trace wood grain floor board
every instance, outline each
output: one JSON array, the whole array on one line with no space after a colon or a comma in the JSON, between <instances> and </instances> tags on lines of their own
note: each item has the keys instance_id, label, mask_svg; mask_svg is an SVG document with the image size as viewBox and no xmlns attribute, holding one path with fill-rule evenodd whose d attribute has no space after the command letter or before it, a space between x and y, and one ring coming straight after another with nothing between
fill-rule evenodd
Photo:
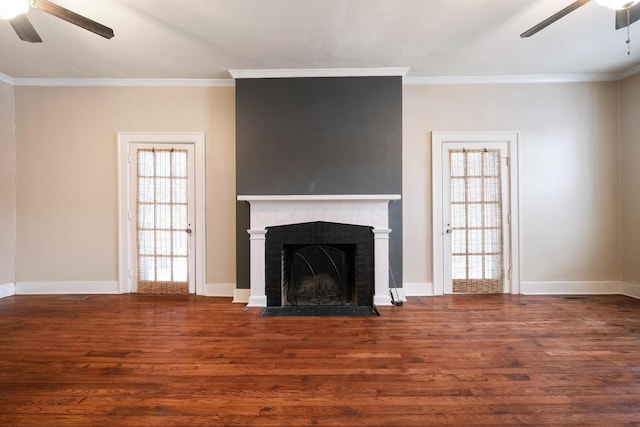
<instances>
[{"instance_id":1,"label":"wood grain floor board","mask_svg":"<svg viewBox=\"0 0 640 427\"><path fill-rule=\"evenodd\" d=\"M462 426L517 425L546 426L640 426L640 301L622 296L519 296L501 295L413 297L402 307L380 307L380 317L260 317L261 310L230 303L230 299L187 296L92 295L83 300L62 299L58 296L16 296L0 299L0 426L421 426L458 425Z\"/></svg>"}]
</instances>

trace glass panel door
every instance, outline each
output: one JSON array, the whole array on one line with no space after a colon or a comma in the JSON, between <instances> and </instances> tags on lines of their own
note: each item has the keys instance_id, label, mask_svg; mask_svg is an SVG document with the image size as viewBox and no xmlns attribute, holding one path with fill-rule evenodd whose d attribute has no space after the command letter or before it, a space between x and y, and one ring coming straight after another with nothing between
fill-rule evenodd
<instances>
[{"instance_id":1,"label":"glass panel door","mask_svg":"<svg viewBox=\"0 0 640 427\"><path fill-rule=\"evenodd\" d=\"M508 173L506 162L507 143L464 143L448 142L443 144L443 201L443 217L445 222L444 269L445 293L500 293L505 292L507 282L505 255L508 251L509 229L505 206L509 206L508 201L508 182L504 178Z\"/></svg>"},{"instance_id":2,"label":"glass panel door","mask_svg":"<svg viewBox=\"0 0 640 427\"><path fill-rule=\"evenodd\" d=\"M503 292L504 285L501 181L500 170L500 151L493 149L463 149L449 149L450 169L450 227L452 254L452 292L457 293L490 293Z\"/></svg>"},{"instance_id":3,"label":"glass panel door","mask_svg":"<svg viewBox=\"0 0 640 427\"><path fill-rule=\"evenodd\" d=\"M193 212L190 194L192 185L189 178L192 150L180 147L136 147L135 154L135 201L135 227L137 292L157 294L184 294L193 292L190 285L190 260Z\"/></svg>"}]
</instances>

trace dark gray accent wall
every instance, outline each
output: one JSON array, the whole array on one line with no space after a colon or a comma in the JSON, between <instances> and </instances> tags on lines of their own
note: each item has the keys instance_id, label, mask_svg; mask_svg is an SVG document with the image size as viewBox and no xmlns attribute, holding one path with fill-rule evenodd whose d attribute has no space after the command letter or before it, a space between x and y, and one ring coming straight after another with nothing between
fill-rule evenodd
<instances>
[{"instance_id":1,"label":"dark gray accent wall","mask_svg":"<svg viewBox=\"0 0 640 427\"><path fill-rule=\"evenodd\" d=\"M240 79L236 81L236 189L238 195L345 194L402 194L402 77L345 77L332 78ZM249 288L249 243L247 231L249 227L249 210L247 202L237 202L237 288ZM400 288L402 281L402 201L390 203L390 261L396 282Z\"/></svg>"}]
</instances>

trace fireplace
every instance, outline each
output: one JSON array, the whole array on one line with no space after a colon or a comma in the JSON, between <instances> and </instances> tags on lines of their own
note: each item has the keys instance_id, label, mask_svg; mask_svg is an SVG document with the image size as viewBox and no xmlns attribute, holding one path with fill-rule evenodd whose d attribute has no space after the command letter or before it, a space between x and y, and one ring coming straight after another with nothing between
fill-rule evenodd
<instances>
[{"instance_id":1,"label":"fireplace","mask_svg":"<svg viewBox=\"0 0 640 427\"><path fill-rule=\"evenodd\" d=\"M354 257L355 245L284 245L283 250L282 273L282 305L302 306L309 305L355 305L357 301L356 297L355 276L355 262ZM267 298L269 294L269 286L267 282Z\"/></svg>"},{"instance_id":2,"label":"fireplace","mask_svg":"<svg viewBox=\"0 0 640 427\"><path fill-rule=\"evenodd\" d=\"M389 239L388 202L401 199L399 194L384 195L240 195L237 200L250 202L250 294L248 305L258 307L290 305L295 298L296 304L314 304L325 302L333 304L374 305L391 305L389 290ZM284 267L287 257L318 257L318 262L322 265L323 250L330 256L323 262L336 263L336 267L330 266L320 275L309 274L303 270L295 271L306 284L296 283L291 296L292 265ZM329 290L325 295L312 297L310 293L317 293L324 288ZM343 279L350 279L350 283L334 283L338 275ZM347 264L344 271L338 262Z\"/></svg>"},{"instance_id":3,"label":"fireplace","mask_svg":"<svg viewBox=\"0 0 640 427\"><path fill-rule=\"evenodd\" d=\"M374 236L372 227L318 221L316 222L267 227L265 250L265 291L268 307L294 305L345 305L372 306L374 291Z\"/></svg>"}]
</instances>

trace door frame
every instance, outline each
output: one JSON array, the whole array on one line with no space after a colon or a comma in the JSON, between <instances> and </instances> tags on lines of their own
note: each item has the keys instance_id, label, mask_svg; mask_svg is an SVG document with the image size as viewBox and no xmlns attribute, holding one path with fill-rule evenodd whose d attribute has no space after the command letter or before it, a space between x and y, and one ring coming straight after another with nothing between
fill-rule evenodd
<instances>
[{"instance_id":1,"label":"door frame","mask_svg":"<svg viewBox=\"0 0 640 427\"><path fill-rule=\"evenodd\" d=\"M508 208L510 213L510 254L504 254L510 258L511 273L510 278L511 286L507 293L520 294L520 268L519 245L520 238L519 223L519 188L518 157L519 133L514 131L504 132L476 132L472 131L462 132L447 132L435 131L431 133L432 151L432 235L433 291L434 295L444 295L444 267L445 233L446 225L443 217L444 197L445 193L442 162L443 144L447 142L462 142L472 144L479 144L491 142L506 142L507 146L509 162L508 172L509 190L509 204Z\"/></svg>"},{"instance_id":2,"label":"door frame","mask_svg":"<svg viewBox=\"0 0 640 427\"><path fill-rule=\"evenodd\" d=\"M194 146L194 194L195 223L193 227L193 244L195 267L194 277L195 281L195 295L204 295L206 274L206 228L205 203L206 199L205 182L205 132L117 132L118 179L118 267L119 274L118 293L130 293L132 289L132 262L134 249L131 234L133 216L131 204L131 182L130 178L131 146L136 143L163 145L173 145L188 144Z\"/></svg>"}]
</instances>

